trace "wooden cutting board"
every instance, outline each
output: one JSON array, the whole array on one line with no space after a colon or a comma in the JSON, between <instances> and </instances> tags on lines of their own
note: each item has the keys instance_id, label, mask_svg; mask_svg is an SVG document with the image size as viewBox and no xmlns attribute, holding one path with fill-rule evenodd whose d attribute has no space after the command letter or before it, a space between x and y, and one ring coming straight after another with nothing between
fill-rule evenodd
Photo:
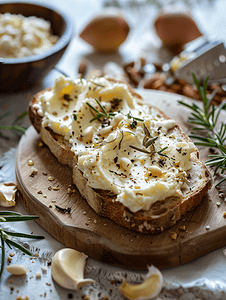
<instances>
[{"instance_id":1,"label":"wooden cutting board","mask_svg":"<svg viewBox=\"0 0 226 300\"><path fill-rule=\"evenodd\" d=\"M226 220L223 216L226 206L224 198L220 198L217 190L212 188L199 206L193 211L188 213L175 225L162 233L153 235L146 235L134 232L117 225L111 220L98 216L80 195L72 182L72 171L70 167L60 164L45 145L40 146L41 139L31 125L22 138L18 147L16 163L16 175L22 202L29 214L40 215L37 223L67 247L73 248L103 262L123 267L137 269L143 269L152 264L159 268L173 267L188 262L226 245ZM139 90L145 101L158 107L168 115L173 118L188 132L191 128L187 121L190 110L178 104L177 100L183 98L181 96L158 91L151 91ZM209 149L200 149L201 159L206 161ZM65 213L58 210L55 205L65 208L71 207L71 213ZM36 175L31 175L33 167L28 165L29 159L34 162L34 166L38 171ZM178 235L175 241L171 237L174 232ZM192 103L193 101L183 97L187 103ZM186 230L180 230L180 226L185 226ZM221 119L226 119L224 114Z\"/></svg>"}]
</instances>

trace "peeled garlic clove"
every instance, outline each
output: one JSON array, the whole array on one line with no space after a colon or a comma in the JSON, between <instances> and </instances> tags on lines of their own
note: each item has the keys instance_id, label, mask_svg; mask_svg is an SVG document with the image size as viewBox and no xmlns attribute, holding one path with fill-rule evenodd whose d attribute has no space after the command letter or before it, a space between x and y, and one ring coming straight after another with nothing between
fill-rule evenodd
<instances>
[{"instance_id":1,"label":"peeled garlic clove","mask_svg":"<svg viewBox=\"0 0 226 300\"><path fill-rule=\"evenodd\" d=\"M5 269L10 273L13 275L25 275L28 271L28 270L27 266L18 264L12 264L8 266Z\"/></svg>"},{"instance_id":2,"label":"peeled garlic clove","mask_svg":"<svg viewBox=\"0 0 226 300\"><path fill-rule=\"evenodd\" d=\"M121 44L125 41L128 35L130 29L128 24L124 18L114 10L105 10L107 11L95 17L89 22L80 35L81 38L96 49L100 51L110 52L118 49Z\"/></svg>"},{"instance_id":3,"label":"peeled garlic clove","mask_svg":"<svg viewBox=\"0 0 226 300\"><path fill-rule=\"evenodd\" d=\"M146 280L142 283L137 285L133 285L128 283L124 280L120 288L121 291L126 298L132 300L139 300L152 299L158 295L160 293L163 286L163 277L161 273L158 269L153 266L152 266L148 268L148 273L146 277Z\"/></svg>"},{"instance_id":4,"label":"peeled garlic clove","mask_svg":"<svg viewBox=\"0 0 226 300\"><path fill-rule=\"evenodd\" d=\"M11 207L16 205L15 198L17 190L17 186L15 184L11 182L12 183L1 183L0 186L0 206L7 207Z\"/></svg>"},{"instance_id":5,"label":"peeled garlic clove","mask_svg":"<svg viewBox=\"0 0 226 300\"><path fill-rule=\"evenodd\" d=\"M127 171L131 169L132 165L132 163L128 158L122 157L120 160L120 167Z\"/></svg>"},{"instance_id":6,"label":"peeled garlic clove","mask_svg":"<svg viewBox=\"0 0 226 300\"><path fill-rule=\"evenodd\" d=\"M96 282L92 279L84 279L84 269L86 260L88 256L83 253L77 251L69 248L65 248L58 251L54 256L52 260L51 269L53 279L61 286L65 288L70 289L76 290L87 284L94 283Z\"/></svg>"}]
</instances>

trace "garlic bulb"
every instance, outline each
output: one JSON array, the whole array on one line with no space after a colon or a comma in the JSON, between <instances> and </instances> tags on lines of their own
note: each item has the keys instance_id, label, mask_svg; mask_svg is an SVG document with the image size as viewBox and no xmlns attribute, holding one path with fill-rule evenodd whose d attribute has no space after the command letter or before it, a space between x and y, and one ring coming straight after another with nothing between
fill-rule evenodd
<instances>
[{"instance_id":1,"label":"garlic bulb","mask_svg":"<svg viewBox=\"0 0 226 300\"><path fill-rule=\"evenodd\" d=\"M116 51L120 46L126 39L129 33L130 28L127 22L118 10L107 9L100 14L94 17L86 26L80 34L80 37L85 41L92 46L97 50L101 51L108 52Z\"/></svg>"},{"instance_id":2,"label":"garlic bulb","mask_svg":"<svg viewBox=\"0 0 226 300\"><path fill-rule=\"evenodd\" d=\"M10 183L1 183L0 186L0 206L7 207L11 207L16 205L15 198L17 189L16 185L12 182Z\"/></svg>"},{"instance_id":3,"label":"garlic bulb","mask_svg":"<svg viewBox=\"0 0 226 300\"><path fill-rule=\"evenodd\" d=\"M162 41L163 44L167 46L181 46L203 35L200 31L189 10L180 8L175 6L168 6L160 11L155 19L154 26L157 34Z\"/></svg>"},{"instance_id":4,"label":"garlic bulb","mask_svg":"<svg viewBox=\"0 0 226 300\"><path fill-rule=\"evenodd\" d=\"M92 279L84 279L84 269L86 260L88 256L83 253L77 251L73 249L65 248L58 251L54 256L52 260L51 269L53 279L61 286L65 288L70 289L76 290L87 284L94 283L96 282Z\"/></svg>"},{"instance_id":5,"label":"garlic bulb","mask_svg":"<svg viewBox=\"0 0 226 300\"><path fill-rule=\"evenodd\" d=\"M135 300L139 300L152 299L158 295L160 293L163 286L163 277L161 273L158 269L153 266L152 266L148 268L148 273L146 277L146 280L140 284L134 285L130 284L125 281L124 280L120 288L120 289L124 296L128 299Z\"/></svg>"}]
</instances>

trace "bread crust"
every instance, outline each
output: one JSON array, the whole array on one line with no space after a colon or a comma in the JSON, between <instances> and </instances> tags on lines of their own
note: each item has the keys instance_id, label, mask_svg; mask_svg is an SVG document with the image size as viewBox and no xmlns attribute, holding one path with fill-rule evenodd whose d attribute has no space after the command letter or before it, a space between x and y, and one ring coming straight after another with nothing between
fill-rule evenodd
<instances>
[{"instance_id":1,"label":"bread crust","mask_svg":"<svg viewBox=\"0 0 226 300\"><path fill-rule=\"evenodd\" d=\"M143 210L133 213L121 203L116 200L116 195L112 195L106 190L95 189L89 186L87 180L77 166L77 158L71 150L70 144L64 138L47 127L42 128L42 119L34 105L37 101L40 94L46 92L46 89L34 96L30 102L28 109L28 113L32 124L40 135L43 141L58 160L60 163L68 165L73 168L73 181L81 194L98 215L112 219L116 223L129 229L147 234L157 233L161 232L175 224L179 219L189 211L193 210L200 203L202 199L207 193L211 185L211 177L209 172L204 163L198 160L199 154L198 150L192 156L192 160L196 170L201 174L203 179L201 183L197 185L196 181L195 174L189 174L190 180L190 192L183 195L182 199L174 197L168 198L164 200L158 201L152 205L148 212ZM186 142L192 141L177 124L171 131L180 136ZM139 95L129 86L130 91L133 96L137 98L139 104L143 105L142 97ZM161 115L166 119L171 119L157 108L153 108L158 110ZM113 82L117 82L113 79L108 79Z\"/></svg>"}]
</instances>

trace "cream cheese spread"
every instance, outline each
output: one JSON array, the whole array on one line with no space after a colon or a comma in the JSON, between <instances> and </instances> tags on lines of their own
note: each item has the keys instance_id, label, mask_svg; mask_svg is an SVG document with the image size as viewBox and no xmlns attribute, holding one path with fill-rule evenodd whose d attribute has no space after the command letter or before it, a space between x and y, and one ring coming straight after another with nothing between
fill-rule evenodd
<instances>
[{"instance_id":1,"label":"cream cheese spread","mask_svg":"<svg viewBox=\"0 0 226 300\"><path fill-rule=\"evenodd\" d=\"M126 84L111 82L107 77L95 78L90 81L61 77L56 80L54 87L39 96L36 106L38 112L43 118L43 126L51 129L65 138L71 145L71 149L78 158L78 167L92 188L106 190L116 195L115 201L119 201L131 211L136 212L140 210L149 210L152 204L170 197L182 198L183 190L187 189L188 176L187 172L192 168L191 156L196 153L196 148L193 143L183 141L180 135L174 135L173 129L176 124L174 120L165 118L158 110L144 103L140 104L132 95Z\"/></svg>"},{"instance_id":2,"label":"cream cheese spread","mask_svg":"<svg viewBox=\"0 0 226 300\"><path fill-rule=\"evenodd\" d=\"M42 53L49 49L57 42L58 38L57 36L51 34L51 23L41 18L35 17L36 16L26 17L19 15L6 13L4 14L0 14L0 57L7 58L20 58L38 54Z\"/></svg>"}]
</instances>

